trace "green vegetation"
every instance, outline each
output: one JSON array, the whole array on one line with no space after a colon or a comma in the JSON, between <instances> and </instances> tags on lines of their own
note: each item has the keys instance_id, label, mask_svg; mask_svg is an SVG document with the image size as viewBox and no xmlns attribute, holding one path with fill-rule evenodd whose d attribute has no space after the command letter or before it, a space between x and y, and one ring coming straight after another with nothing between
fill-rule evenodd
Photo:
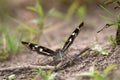
<instances>
[{"instance_id":1,"label":"green vegetation","mask_svg":"<svg viewBox=\"0 0 120 80\"><path fill-rule=\"evenodd\" d=\"M84 17L86 13L86 7L82 5L83 6L79 6L79 3L76 1L71 4L66 13L63 13L59 11L54 8L50 9L45 15L45 11L44 13L42 6L38 0L36 2L36 3L35 7L30 6L32 7L28 7L26 8L37 13L39 17L34 21L37 22L38 25L42 27L44 26L44 22L43 21L46 17L51 16L60 18L65 19L71 19L76 12L77 14L78 15L80 19L84 18Z\"/></svg>"},{"instance_id":2,"label":"green vegetation","mask_svg":"<svg viewBox=\"0 0 120 80\"><path fill-rule=\"evenodd\" d=\"M91 77L92 79L93 80L107 80L108 77L112 69L113 70L116 66L117 65L110 64L110 66L109 64L103 72L97 70L96 71L94 66L90 67L88 72L84 72L79 75Z\"/></svg>"},{"instance_id":3,"label":"green vegetation","mask_svg":"<svg viewBox=\"0 0 120 80\"><path fill-rule=\"evenodd\" d=\"M37 69L35 70L36 74L41 74L43 79L46 80L53 80L57 74L58 73L52 73L52 71L47 71L47 72L41 69Z\"/></svg>"},{"instance_id":4,"label":"green vegetation","mask_svg":"<svg viewBox=\"0 0 120 80\"><path fill-rule=\"evenodd\" d=\"M1 38L3 40L0 40L0 48L1 46L0 51L1 51L0 54L0 60L5 59L11 54L8 53L16 53L18 50L20 46L18 42L15 41L17 41L16 37L18 36L14 33L11 33L9 29L9 26L6 24L1 24L0 26L1 26L3 27L0 27L1 35L2 35ZM19 38L19 40L20 40L20 39Z\"/></svg>"},{"instance_id":5,"label":"green vegetation","mask_svg":"<svg viewBox=\"0 0 120 80\"><path fill-rule=\"evenodd\" d=\"M78 20L82 20L86 14L86 6L85 5L81 5L81 7L77 1L76 1L72 3L66 12L67 13L63 13L53 8L53 10L52 8L49 12L48 11L49 15L53 16L67 20L72 19L72 18L76 13L79 18L78 19Z\"/></svg>"},{"instance_id":6,"label":"green vegetation","mask_svg":"<svg viewBox=\"0 0 120 80\"><path fill-rule=\"evenodd\" d=\"M86 13L86 6L82 5L84 6L79 6L77 13L79 17L81 20L85 17Z\"/></svg>"},{"instance_id":7,"label":"green vegetation","mask_svg":"<svg viewBox=\"0 0 120 80\"><path fill-rule=\"evenodd\" d=\"M113 25L117 26L116 36L115 40L112 36L109 37L109 41L113 43L114 44L120 45L120 14L116 15L111 11L110 10L105 8L104 6L100 5L100 6L106 13L107 11L107 15L108 14L113 18L111 18L104 16L101 15L101 17L110 22L110 26L107 27L109 27ZM113 1L107 0L108 1L104 3L105 5L112 4L114 2L115 2L119 5L116 6L119 7L120 5L120 1L118 0L111 0Z\"/></svg>"},{"instance_id":8,"label":"green vegetation","mask_svg":"<svg viewBox=\"0 0 120 80\"><path fill-rule=\"evenodd\" d=\"M13 75L8 76L7 80L14 80L15 78L15 74L11 74Z\"/></svg>"},{"instance_id":9,"label":"green vegetation","mask_svg":"<svg viewBox=\"0 0 120 80\"><path fill-rule=\"evenodd\" d=\"M101 47L101 46L97 44L93 46L92 45L91 49L100 53L104 55L108 55L109 52Z\"/></svg>"},{"instance_id":10,"label":"green vegetation","mask_svg":"<svg viewBox=\"0 0 120 80\"><path fill-rule=\"evenodd\" d=\"M14 18L8 15L9 14L5 13L5 18L6 17L18 24L15 28L10 26L7 22L4 22L0 24L0 31L1 35L0 39L1 37L0 44L0 60L8 58L13 53L18 53L18 51L20 51L21 44L21 40L29 41L38 42L38 41L37 37L43 34L43 30L47 27L43 25L45 24L44 20L49 16L51 16L64 19L68 19L73 18L71 17L75 14L77 14L81 20L85 15L86 11L86 10L85 6L79 6L79 3L77 2L76 1L71 4L67 11L67 13L63 13L59 11L54 8L53 8L49 10L45 13L42 6L39 1L40 0L36 0L36 2L35 6L31 6L27 7L27 9L32 11L36 13L37 14L39 15L34 19L30 22L35 25L34 26L34 27L31 26L26 24L21 21ZM7 14L7 17L6 15Z\"/></svg>"},{"instance_id":11,"label":"green vegetation","mask_svg":"<svg viewBox=\"0 0 120 80\"><path fill-rule=\"evenodd\" d=\"M116 38L115 38L111 35L110 34L108 41L115 45L118 44L116 42Z\"/></svg>"},{"instance_id":12,"label":"green vegetation","mask_svg":"<svg viewBox=\"0 0 120 80\"><path fill-rule=\"evenodd\" d=\"M75 14L76 15L80 18L78 19L83 19L86 13L86 7L85 5L81 5L81 7L77 1L76 1L71 4L66 12L67 13L60 12L60 11L53 8L49 10L45 13L42 6L39 1L40 0L36 0L36 2L35 6L31 6L27 7L27 9L32 11L36 13L39 16L30 22L36 25L34 27L26 24L21 21L9 16L6 17L10 18L13 21L18 24L16 27L11 27L7 22L1 23L0 24L0 39L1 37L0 44L0 60L7 59L10 55L14 53L18 53L20 50L21 44L21 40L30 41L38 42L38 36L43 34L43 30L46 28L44 20L48 17L50 16L55 17L62 19L68 20L72 18ZM110 36L108 41L109 41L115 45L120 45L120 16L118 13L117 17L114 13L107 9L103 6L100 7L114 18L114 19L104 16L100 15L106 20L109 21L111 25L116 25L118 27L116 35L116 38L115 38L112 36ZM83 76L88 76L92 78L94 80L106 80L108 76L112 69L113 69L117 66L115 65L110 65L106 67L106 68L103 72L96 70L95 71L95 67L90 67L89 71L81 74ZM41 69L37 69L35 70L36 74L41 74L43 79L46 80L50 80L54 79L57 74L58 73L54 73L51 71L45 71ZM103 49L100 45L94 45L91 49L96 51L99 52L104 55L108 55L109 52L108 51ZM109 2L105 2L105 5L112 4L110 3L117 2L118 6L116 7L120 7L120 0L112 0ZM7 15L2 12L6 12L6 5L5 7L1 2L1 5L3 5L3 8L0 8L0 15ZM13 80L15 77L15 75L10 75L8 78L8 80ZM6 1L8 0L4 0ZM2 10L4 11L1 11Z\"/></svg>"},{"instance_id":13,"label":"green vegetation","mask_svg":"<svg viewBox=\"0 0 120 80\"><path fill-rule=\"evenodd\" d=\"M26 8L38 14L38 18L37 18L32 22L35 22L40 28L41 29L45 28L44 27L44 22L43 22L46 16L44 13L42 6L39 2L38 0L37 0L35 6L31 7L33 6L30 7L30 6Z\"/></svg>"},{"instance_id":14,"label":"green vegetation","mask_svg":"<svg viewBox=\"0 0 120 80\"><path fill-rule=\"evenodd\" d=\"M29 26L22 22L11 17L8 17L19 25L15 28L15 30L16 34L20 34L22 39L27 40L25 41L29 40L27 41L33 40L38 34L39 36L40 30L36 28L38 27L37 26L33 27ZM18 33L21 31L23 33ZM24 36L21 35L25 34L24 35Z\"/></svg>"},{"instance_id":15,"label":"green vegetation","mask_svg":"<svg viewBox=\"0 0 120 80\"><path fill-rule=\"evenodd\" d=\"M80 6L78 2L76 1L72 3L68 9L66 14L64 15L65 17L65 19L70 19L74 16L73 15L77 14L78 15L80 19L78 20L82 20L84 17L86 13L86 6L84 5Z\"/></svg>"}]
</instances>

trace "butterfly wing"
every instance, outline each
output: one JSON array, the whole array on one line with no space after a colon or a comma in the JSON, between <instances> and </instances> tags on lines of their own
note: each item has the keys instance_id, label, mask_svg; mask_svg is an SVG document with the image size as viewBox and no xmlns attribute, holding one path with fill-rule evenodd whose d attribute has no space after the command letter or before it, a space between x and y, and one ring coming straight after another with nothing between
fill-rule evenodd
<instances>
[{"instance_id":1,"label":"butterfly wing","mask_svg":"<svg viewBox=\"0 0 120 80\"><path fill-rule=\"evenodd\" d=\"M56 53L52 50L42 46L38 46L38 45L33 43L22 41L22 44L26 46L28 48L33 51L35 51L39 54L42 54L48 56L54 56L55 54Z\"/></svg>"},{"instance_id":2,"label":"butterfly wing","mask_svg":"<svg viewBox=\"0 0 120 80\"><path fill-rule=\"evenodd\" d=\"M64 53L66 51L73 42L78 34L79 34L80 28L84 25L83 21L78 27L78 28L75 29L69 37L67 41L65 43L62 49Z\"/></svg>"}]
</instances>

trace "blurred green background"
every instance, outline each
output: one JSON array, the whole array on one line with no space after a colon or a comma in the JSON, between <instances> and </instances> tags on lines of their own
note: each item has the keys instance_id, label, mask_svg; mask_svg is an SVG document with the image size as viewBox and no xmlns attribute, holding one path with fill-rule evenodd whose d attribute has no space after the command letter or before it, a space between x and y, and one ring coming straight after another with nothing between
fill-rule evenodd
<instances>
[{"instance_id":1,"label":"blurred green background","mask_svg":"<svg viewBox=\"0 0 120 80\"><path fill-rule=\"evenodd\" d=\"M1 37L0 44L0 60L8 58L11 54L15 53L21 53L22 50L21 45L21 40L29 41L33 41L39 43L39 39L40 35L43 35L43 30L51 26L48 25L50 24L46 25L46 19L52 21L48 19L62 20L61 21L65 20L66 22L70 20L73 20L74 17L76 19L74 20L78 22L83 21L87 13L89 7L91 7L95 9L97 7L93 7L97 4L99 4L103 1L99 0L0 0L0 39ZM51 23L53 22L49 22Z\"/></svg>"}]
</instances>

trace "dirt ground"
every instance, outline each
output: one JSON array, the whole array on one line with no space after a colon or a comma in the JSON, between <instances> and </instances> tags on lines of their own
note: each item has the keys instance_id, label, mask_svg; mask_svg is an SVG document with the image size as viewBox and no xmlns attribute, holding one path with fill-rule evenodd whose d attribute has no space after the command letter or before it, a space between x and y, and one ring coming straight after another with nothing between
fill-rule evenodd
<instances>
[{"instance_id":1,"label":"dirt ground","mask_svg":"<svg viewBox=\"0 0 120 80\"><path fill-rule=\"evenodd\" d=\"M107 41L109 35L115 35L115 33L116 27L114 26L111 27L102 31L101 33L96 33L99 29L107 23L105 20L100 18L98 14L103 13L99 8L94 10L91 10L94 8L89 8L89 10L86 15L84 21L85 24L80 33L77 37L72 45L69 49L69 52L66 54L69 54L71 56L75 54L77 54L83 49L88 46L90 46L94 44L99 44L103 46L105 46L106 49L110 50L114 47ZM88 71L90 67L94 65L97 70L104 70L106 66L107 66L110 64L117 64L117 68L113 71L114 75L111 75L110 79L108 80L115 80L114 76L115 74L117 78L118 77L115 73L119 73L120 69L120 53L119 55L120 50L119 47L115 47L109 54L109 55L106 56L92 52L83 56L80 56L78 60L75 63L75 64L57 72L57 75L56 80L90 80L87 78L83 79L79 74L85 71ZM12 69L9 68L13 68L21 66L22 67L30 65L38 66L43 65L41 66L45 66L48 64L45 64L52 61L51 57L40 55L30 51L28 52L27 48L23 47L24 50L25 48L27 51L22 53L18 54L10 59L5 61L0 62L0 80L2 80L8 76L12 74L15 74L15 80L44 80L42 79L33 79L35 78L35 74L33 70L33 69L28 68ZM63 41L67 34L68 37L74 29L82 22L80 21L76 21L76 18L71 19L73 20L66 21L60 20L53 18L48 18L50 19L46 19L45 22L47 24L51 24L52 22L52 27L44 31L44 35L40 37L40 45L43 45L49 48L54 50L63 46ZM5 70L3 69L8 69L7 68L11 70ZM47 38L49 40L46 40L46 36Z\"/></svg>"}]
</instances>

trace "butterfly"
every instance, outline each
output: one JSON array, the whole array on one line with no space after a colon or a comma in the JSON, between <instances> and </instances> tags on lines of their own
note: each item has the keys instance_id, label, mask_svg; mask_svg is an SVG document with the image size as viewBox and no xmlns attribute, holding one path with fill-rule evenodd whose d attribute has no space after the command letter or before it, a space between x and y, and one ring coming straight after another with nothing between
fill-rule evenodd
<instances>
[{"instance_id":1,"label":"butterfly","mask_svg":"<svg viewBox=\"0 0 120 80\"><path fill-rule=\"evenodd\" d=\"M29 42L23 41L22 42L23 46L24 45L31 50L37 52L39 54L45 55L48 56L56 56L58 58L64 57L65 53L65 52L71 45L75 39L76 37L79 33L81 29L81 27L85 24L82 22L72 33L67 40L64 45L63 48L59 49L58 49L55 51L52 50L43 46L41 46L37 44Z\"/></svg>"}]
</instances>

